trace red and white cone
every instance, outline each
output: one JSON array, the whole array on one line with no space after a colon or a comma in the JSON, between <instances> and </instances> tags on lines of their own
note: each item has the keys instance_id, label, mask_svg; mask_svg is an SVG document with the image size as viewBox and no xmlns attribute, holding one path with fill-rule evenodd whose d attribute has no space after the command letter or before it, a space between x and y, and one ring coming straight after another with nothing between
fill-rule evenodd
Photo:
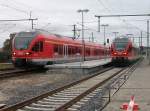
<instances>
[{"instance_id":1,"label":"red and white cone","mask_svg":"<svg viewBox=\"0 0 150 111\"><path fill-rule=\"evenodd\" d=\"M134 96L131 96L131 98L129 104L128 103L124 103L121 108L122 109L125 111L138 111L139 109L139 105L135 103L134 98Z\"/></svg>"}]
</instances>

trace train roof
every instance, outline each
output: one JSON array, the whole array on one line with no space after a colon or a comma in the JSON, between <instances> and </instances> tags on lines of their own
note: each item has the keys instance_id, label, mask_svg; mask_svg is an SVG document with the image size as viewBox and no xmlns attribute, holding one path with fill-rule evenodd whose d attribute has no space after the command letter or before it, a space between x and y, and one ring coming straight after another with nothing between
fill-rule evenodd
<instances>
[{"instance_id":1,"label":"train roof","mask_svg":"<svg viewBox=\"0 0 150 111\"><path fill-rule=\"evenodd\" d=\"M116 38L112 41L115 42L123 43L130 42L130 39L125 37L121 38Z\"/></svg>"},{"instance_id":2,"label":"train roof","mask_svg":"<svg viewBox=\"0 0 150 111\"><path fill-rule=\"evenodd\" d=\"M16 38L17 36L22 37L34 37L40 34L41 35L45 35L42 37L48 38L46 39L51 39L56 41L63 42L65 41L72 44L74 43L77 44L82 44L82 41L81 40L73 39L72 37L64 36L58 34L54 34L44 30L41 30L37 29L39 30L35 29L37 30L23 31L22 31L16 34ZM99 46L103 48L104 46L101 44L91 42L85 41L86 45L94 46L99 47Z\"/></svg>"}]
</instances>

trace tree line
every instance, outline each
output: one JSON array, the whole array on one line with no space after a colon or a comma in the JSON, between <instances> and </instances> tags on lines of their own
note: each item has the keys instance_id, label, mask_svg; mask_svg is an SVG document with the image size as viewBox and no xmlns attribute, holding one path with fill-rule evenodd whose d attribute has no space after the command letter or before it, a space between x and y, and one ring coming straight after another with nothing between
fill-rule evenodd
<instances>
[{"instance_id":1,"label":"tree line","mask_svg":"<svg viewBox=\"0 0 150 111\"><path fill-rule=\"evenodd\" d=\"M10 38L5 40L3 44L2 51L0 53L0 62L11 62L12 46L12 40L16 34L17 33L13 33L9 35Z\"/></svg>"}]
</instances>

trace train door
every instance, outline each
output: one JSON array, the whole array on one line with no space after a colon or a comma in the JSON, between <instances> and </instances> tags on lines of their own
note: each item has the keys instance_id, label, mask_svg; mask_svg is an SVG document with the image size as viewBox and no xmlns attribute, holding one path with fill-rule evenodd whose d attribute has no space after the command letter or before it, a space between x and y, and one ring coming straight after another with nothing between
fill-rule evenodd
<instances>
[{"instance_id":1,"label":"train door","mask_svg":"<svg viewBox=\"0 0 150 111\"><path fill-rule=\"evenodd\" d=\"M68 57L68 45L64 44L63 49L63 53L64 57Z\"/></svg>"}]
</instances>

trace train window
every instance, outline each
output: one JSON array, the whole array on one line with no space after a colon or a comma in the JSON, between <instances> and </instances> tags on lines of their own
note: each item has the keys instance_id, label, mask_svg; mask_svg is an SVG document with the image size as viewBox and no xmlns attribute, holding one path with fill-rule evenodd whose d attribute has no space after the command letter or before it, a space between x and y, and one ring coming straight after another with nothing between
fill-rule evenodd
<instances>
[{"instance_id":1,"label":"train window","mask_svg":"<svg viewBox=\"0 0 150 111\"><path fill-rule=\"evenodd\" d=\"M69 46L68 49L68 54L71 55L72 53L71 46Z\"/></svg>"},{"instance_id":2,"label":"train window","mask_svg":"<svg viewBox=\"0 0 150 111\"><path fill-rule=\"evenodd\" d=\"M27 49L33 38L31 37L26 37L22 38L20 37L16 37L14 41L14 45L16 49L22 50Z\"/></svg>"},{"instance_id":3,"label":"train window","mask_svg":"<svg viewBox=\"0 0 150 111\"><path fill-rule=\"evenodd\" d=\"M63 53L63 45L59 45L55 44L54 47L54 53L56 53L60 55L64 54Z\"/></svg>"},{"instance_id":4,"label":"train window","mask_svg":"<svg viewBox=\"0 0 150 111\"><path fill-rule=\"evenodd\" d=\"M89 56L90 54L90 48L86 48L86 55Z\"/></svg>"},{"instance_id":5,"label":"train window","mask_svg":"<svg viewBox=\"0 0 150 111\"><path fill-rule=\"evenodd\" d=\"M59 48L58 53L61 55L63 55L63 45L59 45Z\"/></svg>"},{"instance_id":6,"label":"train window","mask_svg":"<svg viewBox=\"0 0 150 111\"><path fill-rule=\"evenodd\" d=\"M76 53L81 54L81 47L76 47Z\"/></svg>"},{"instance_id":7,"label":"train window","mask_svg":"<svg viewBox=\"0 0 150 111\"><path fill-rule=\"evenodd\" d=\"M32 51L38 52L42 52L43 50L43 42L41 41L37 42L36 42L32 49Z\"/></svg>"},{"instance_id":8,"label":"train window","mask_svg":"<svg viewBox=\"0 0 150 111\"><path fill-rule=\"evenodd\" d=\"M19 50L24 50L28 48L33 38L36 37L37 33L35 32L21 32L17 34L16 35L14 39L14 47Z\"/></svg>"},{"instance_id":9,"label":"train window","mask_svg":"<svg viewBox=\"0 0 150 111\"><path fill-rule=\"evenodd\" d=\"M102 53L101 49L98 49L99 54L103 54Z\"/></svg>"},{"instance_id":10,"label":"train window","mask_svg":"<svg viewBox=\"0 0 150 111\"><path fill-rule=\"evenodd\" d=\"M72 46L71 48L72 50L72 55L75 55L76 51L75 52L75 47Z\"/></svg>"},{"instance_id":11,"label":"train window","mask_svg":"<svg viewBox=\"0 0 150 111\"><path fill-rule=\"evenodd\" d=\"M100 54L99 49L94 49L94 55L96 56Z\"/></svg>"}]
</instances>

